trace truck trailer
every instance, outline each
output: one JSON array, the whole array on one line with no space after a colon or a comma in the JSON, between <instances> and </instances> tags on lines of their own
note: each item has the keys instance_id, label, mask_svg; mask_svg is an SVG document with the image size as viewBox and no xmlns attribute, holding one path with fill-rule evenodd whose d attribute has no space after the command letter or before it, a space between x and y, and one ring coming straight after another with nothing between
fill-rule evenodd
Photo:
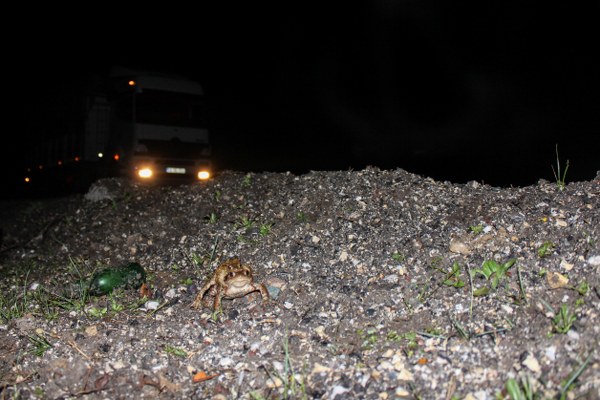
<instances>
[{"instance_id":1,"label":"truck trailer","mask_svg":"<svg viewBox=\"0 0 600 400\"><path fill-rule=\"evenodd\" d=\"M107 77L95 77L86 82L76 85L52 107L52 116L46 120L33 145L25 183L45 192L84 191L98 178L121 176L144 182L189 182L209 179L212 173L211 150L206 120L204 92L200 83L179 75L134 70L123 67L113 67Z\"/></svg>"}]
</instances>

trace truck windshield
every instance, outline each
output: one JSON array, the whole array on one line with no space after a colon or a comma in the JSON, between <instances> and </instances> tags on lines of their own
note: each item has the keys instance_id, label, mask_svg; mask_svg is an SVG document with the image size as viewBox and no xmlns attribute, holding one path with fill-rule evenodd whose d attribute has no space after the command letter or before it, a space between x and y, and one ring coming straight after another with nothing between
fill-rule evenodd
<instances>
[{"instance_id":1,"label":"truck windshield","mask_svg":"<svg viewBox=\"0 0 600 400\"><path fill-rule=\"evenodd\" d=\"M205 156L208 146L203 144L191 143L185 143L178 140L165 141L161 140L157 140L141 139L136 152L136 155L140 155L153 157L164 158L191 159L197 159L200 157Z\"/></svg>"},{"instance_id":2,"label":"truck windshield","mask_svg":"<svg viewBox=\"0 0 600 400\"><path fill-rule=\"evenodd\" d=\"M118 103L116 113L120 121L127 122L133 122L146 124L200 128L206 127L205 121L204 102L202 96L185 93L172 92L150 89L144 89L142 92L128 95L129 99L123 99ZM135 116L133 113L135 104Z\"/></svg>"}]
</instances>

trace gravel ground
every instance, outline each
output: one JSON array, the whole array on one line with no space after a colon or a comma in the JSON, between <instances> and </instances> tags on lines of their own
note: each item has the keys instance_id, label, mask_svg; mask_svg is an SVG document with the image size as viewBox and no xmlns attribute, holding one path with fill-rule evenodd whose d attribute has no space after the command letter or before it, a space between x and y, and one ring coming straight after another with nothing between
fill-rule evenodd
<instances>
[{"instance_id":1,"label":"gravel ground","mask_svg":"<svg viewBox=\"0 0 600 400\"><path fill-rule=\"evenodd\" d=\"M528 383L536 399L571 398L596 399L600 397L600 176L591 181L568 183L562 191L554 181L520 188L497 188L475 182L460 184L437 181L400 170L366 169L361 171L313 172L306 174L225 172L204 184L163 187L143 186L119 179L99 180L86 195L34 201L5 202L2 207L0 359L0 398L85 399L168 398L261 399L283 398L336 399L508 399L507 382L514 382L522 392ZM265 304L257 293L223 301L221 310L190 308L199 289L221 263L237 256L267 288L271 299ZM109 295L85 295L94 272L138 262L148 274L143 289L118 287Z\"/></svg>"}]
</instances>

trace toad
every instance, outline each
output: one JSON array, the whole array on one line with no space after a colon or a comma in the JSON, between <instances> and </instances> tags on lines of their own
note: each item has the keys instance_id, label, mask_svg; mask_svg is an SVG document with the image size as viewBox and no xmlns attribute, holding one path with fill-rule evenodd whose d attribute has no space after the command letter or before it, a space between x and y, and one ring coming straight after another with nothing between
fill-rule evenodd
<instances>
[{"instance_id":1,"label":"toad","mask_svg":"<svg viewBox=\"0 0 600 400\"><path fill-rule=\"evenodd\" d=\"M221 302L222 298L231 299L242 297L252 292L259 291L263 299L263 303L269 300L269 295L267 289L263 284L254 282L253 271L248 265L243 265L238 258L233 258L222 263L215 271L211 278L204 283L192 304L192 308L200 308L204 297L207 292L210 296L214 296L213 308L215 311L221 309Z\"/></svg>"}]
</instances>

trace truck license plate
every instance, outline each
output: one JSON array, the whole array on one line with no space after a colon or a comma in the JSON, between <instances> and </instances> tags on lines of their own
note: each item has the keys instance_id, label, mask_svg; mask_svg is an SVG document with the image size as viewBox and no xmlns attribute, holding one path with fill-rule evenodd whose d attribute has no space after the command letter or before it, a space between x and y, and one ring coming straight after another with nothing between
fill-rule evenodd
<instances>
[{"instance_id":1,"label":"truck license plate","mask_svg":"<svg viewBox=\"0 0 600 400\"><path fill-rule=\"evenodd\" d=\"M186 173L186 169L185 168L171 167L167 167L166 169L166 173L173 174L184 174Z\"/></svg>"}]
</instances>

